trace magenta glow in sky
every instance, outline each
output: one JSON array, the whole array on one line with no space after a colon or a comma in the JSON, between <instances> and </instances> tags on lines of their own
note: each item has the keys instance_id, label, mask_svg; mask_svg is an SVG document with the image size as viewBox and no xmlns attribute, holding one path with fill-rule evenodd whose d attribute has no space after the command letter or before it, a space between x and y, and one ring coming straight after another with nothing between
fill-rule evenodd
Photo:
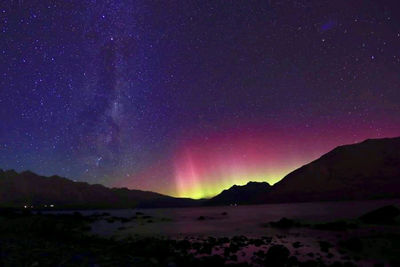
<instances>
[{"instance_id":1,"label":"magenta glow in sky","mask_svg":"<svg viewBox=\"0 0 400 267\"><path fill-rule=\"evenodd\" d=\"M220 132L209 133L205 135L194 135L176 147L171 157L158 162L139 173L122 178L117 185L123 185L133 188L137 185L138 181L155 181L159 176L171 182L161 185L157 183L151 183L139 184L142 188L181 197L203 198L213 196L235 184L240 185L245 184L250 181L265 181L273 185L290 172L314 160L339 145L362 141L370 136L380 137L375 129L353 129L353 134L341 134L332 128L324 130L325 136L321 136L319 132L315 130L304 131L300 132L290 127L282 129L274 127L255 127L243 126L243 129L231 129ZM343 126L341 130L346 131L350 130Z\"/></svg>"},{"instance_id":2,"label":"magenta glow in sky","mask_svg":"<svg viewBox=\"0 0 400 267\"><path fill-rule=\"evenodd\" d=\"M141 0L79 1L3 1L0 6L0 169L30 170L47 177L55 174L79 181L154 191L177 196L206 197L217 193L234 184L243 184L250 180L275 182L291 171L340 145L376 138L400 135L400 15L397 1L330 0L282 1L148 1Z\"/></svg>"},{"instance_id":3,"label":"magenta glow in sky","mask_svg":"<svg viewBox=\"0 0 400 267\"><path fill-rule=\"evenodd\" d=\"M174 160L175 180L177 187L177 194L181 196L208 197L219 193L221 189L229 187L233 184L242 184L248 181L266 181L273 183L277 181L294 166L297 166L305 157L295 149L290 152L290 148L293 144L277 136L270 135L270 136L263 135L256 132L245 132L233 133L225 132L201 141L193 141L183 145L176 153Z\"/></svg>"}]
</instances>

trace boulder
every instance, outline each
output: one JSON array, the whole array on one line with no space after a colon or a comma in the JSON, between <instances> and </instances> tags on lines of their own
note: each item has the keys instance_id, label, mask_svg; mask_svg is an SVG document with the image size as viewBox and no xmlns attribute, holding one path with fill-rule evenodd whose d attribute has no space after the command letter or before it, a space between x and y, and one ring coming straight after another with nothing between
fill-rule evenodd
<instances>
[{"instance_id":1,"label":"boulder","mask_svg":"<svg viewBox=\"0 0 400 267\"><path fill-rule=\"evenodd\" d=\"M362 222L369 224L391 224L395 223L395 219L400 215L400 210L396 207L392 205L388 205L372 211L367 213L363 215L359 218Z\"/></svg>"}]
</instances>

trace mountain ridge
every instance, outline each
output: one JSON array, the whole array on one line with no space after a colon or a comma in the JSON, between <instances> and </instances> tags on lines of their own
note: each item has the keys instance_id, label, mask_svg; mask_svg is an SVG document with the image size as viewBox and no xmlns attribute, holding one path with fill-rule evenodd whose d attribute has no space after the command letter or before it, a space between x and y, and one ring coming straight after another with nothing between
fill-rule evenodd
<instances>
[{"instance_id":1,"label":"mountain ridge","mask_svg":"<svg viewBox=\"0 0 400 267\"><path fill-rule=\"evenodd\" d=\"M10 206L14 207L54 205L64 208L126 208L141 207L145 208L164 207L190 207L204 205L255 204L270 203L342 200L355 200L381 198L395 198L400 197L400 137L393 138L367 139L358 143L339 146L324 154L318 158L294 170L272 186L265 182L249 182L245 185L241 186L234 185L208 200L196 200L188 198L177 198L154 192L123 188L109 188L99 184L91 184L84 182L77 182L55 175L48 177L38 175L30 171L25 171L18 173L13 170L4 171L0 169L0 206Z\"/></svg>"},{"instance_id":2,"label":"mountain ridge","mask_svg":"<svg viewBox=\"0 0 400 267\"><path fill-rule=\"evenodd\" d=\"M106 208L129 208L178 207L195 206L200 205L201 200L196 200L184 198L177 198L149 191L135 190L124 188L109 188L99 184L91 184L84 182L76 182L66 178L55 175L48 177L38 175L30 171L25 171L18 173L13 170L4 171L0 169L0 200L1 206L16 207L30 206L41 208L52 205L58 208Z\"/></svg>"},{"instance_id":3,"label":"mountain ridge","mask_svg":"<svg viewBox=\"0 0 400 267\"><path fill-rule=\"evenodd\" d=\"M207 201L206 200L206 205L234 205L241 204L239 205L246 204L256 204L252 198L254 194L266 193L273 187L269 183L265 182L258 182L250 181L244 185L234 185L229 188L222 191L221 193Z\"/></svg>"},{"instance_id":4,"label":"mountain ridge","mask_svg":"<svg viewBox=\"0 0 400 267\"><path fill-rule=\"evenodd\" d=\"M315 201L358 200L366 199L387 198L395 198L400 197L400 137L394 137L392 138L368 139L361 142L353 144L342 145L335 148L316 159L294 170L272 186L267 192L255 195L245 203L257 204L266 203L302 202ZM213 205L213 199L220 195L215 196L207 204ZM233 199L231 202L237 201Z\"/></svg>"},{"instance_id":5,"label":"mountain ridge","mask_svg":"<svg viewBox=\"0 0 400 267\"><path fill-rule=\"evenodd\" d=\"M275 184L269 195L271 195L263 201L281 201L286 197L292 200L301 201L349 199L379 198L391 195L396 196L400 196L400 190L396 190L400 185L400 137L394 138L367 139L359 143L339 146L321 156L321 157L295 170L287 175L280 181Z\"/></svg>"}]
</instances>

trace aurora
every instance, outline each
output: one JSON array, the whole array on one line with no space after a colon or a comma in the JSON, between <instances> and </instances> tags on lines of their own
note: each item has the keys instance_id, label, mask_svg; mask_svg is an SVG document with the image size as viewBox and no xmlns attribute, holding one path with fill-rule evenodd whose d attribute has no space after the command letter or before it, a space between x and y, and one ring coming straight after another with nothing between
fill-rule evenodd
<instances>
[{"instance_id":1,"label":"aurora","mask_svg":"<svg viewBox=\"0 0 400 267\"><path fill-rule=\"evenodd\" d=\"M174 158L174 174L176 186L176 195L183 197L201 198L215 195L234 184L240 185L252 181L266 181L272 184L276 182L292 169L300 163L299 157L295 155L283 155L284 145L286 145L281 141L278 149L277 145L277 140L251 135L241 134L234 136L217 136L202 142L193 141L183 146L176 154ZM290 158L287 160L281 160L286 156Z\"/></svg>"},{"instance_id":2,"label":"aurora","mask_svg":"<svg viewBox=\"0 0 400 267\"><path fill-rule=\"evenodd\" d=\"M325 137L318 137L316 129L310 129L301 133L290 127L277 127L270 125L255 125L245 124L241 127L227 128L223 131L211 131L207 133L198 133L183 137L183 141L174 147L170 157L163 158L137 172L133 172L118 179L113 185L117 187L140 188L178 197L203 198L209 198L234 185L243 185L250 181L267 182L272 185L280 180L290 172L314 160L342 143L354 143L364 139L374 130L361 128L356 130L354 135L341 136L334 130L327 128ZM158 182L161 177L170 182L164 183Z\"/></svg>"},{"instance_id":3,"label":"aurora","mask_svg":"<svg viewBox=\"0 0 400 267\"><path fill-rule=\"evenodd\" d=\"M107 1L103 4L93 1L47 1L5 1L1 8L1 50L2 64L0 88L0 169L29 170L44 176L58 175L78 181L109 186L152 191L174 196L201 198L214 195L234 184L243 184L249 181L264 181L273 184L295 169L316 159L336 146L358 142L370 138L392 137L400 135L399 83L400 41L395 15L389 17L384 3L369 0L371 8L365 10L344 1L335 11L319 1L305 5L267 1L247 3L215 1L195 5L173 1ZM319 11L310 13L310 6Z\"/></svg>"}]
</instances>

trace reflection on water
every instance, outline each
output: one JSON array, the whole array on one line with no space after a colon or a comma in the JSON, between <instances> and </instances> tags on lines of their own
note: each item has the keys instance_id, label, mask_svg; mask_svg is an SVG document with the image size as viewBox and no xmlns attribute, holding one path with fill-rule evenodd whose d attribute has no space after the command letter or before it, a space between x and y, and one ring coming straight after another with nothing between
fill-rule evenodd
<instances>
[{"instance_id":1,"label":"reflection on water","mask_svg":"<svg viewBox=\"0 0 400 267\"><path fill-rule=\"evenodd\" d=\"M236 235L257 236L265 235L267 231L270 235L273 229L261 227L261 224L281 219L283 217L300 220L317 222L330 221L349 218L356 218L368 211L390 204L400 205L400 200L375 200L369 201L324 202L314 203L272 204L245 206L232 206L210 207L155 209L133 210L81 211L86 215L103 212L109 212L111 216L124 217L130 217L135 216L136 212L141 212L145 214L145 219L138 215L138 218L125 223L117 221L111 223L104 220L98 221L92 225L94 233L105 235L111 235L116 234L120 236L135 234L143 235L180 236L232 236Z\"/></svg>"},{"instance_id":2,"label":"reflection on water","mask_svg":"<svg viewBox=\"0 0 400 267\"><path fill-rule=\"evenodd\" d=\"M379 261L368 256L360 258L346 254L342 249L341 242L364 236L368 238L378 232L399 235L400 231L399 227L392 228L388 226L358 227L341 231L325 231L310 227L297 227L281 229L265 226L268 222L277 221L284 217L301 222L330 222L342 219L354 219L365 213L386 205L393 205L400 206L400 200L375 200L368 201L327 202L311 203L274 204L246 206L234 206L158 209L147 209L80 211L85 215L96 215L97 220L92 223L92 232L104 236L113 236L117 238L153 236L169 237L173 239L189 241L192 249L191 253L197 257L212 255L220 255L229 263L247 262L255 266L264 266L263 262L270 251L280 246L282 250L287 250L291 257L302 262L311 261L315 263L321 261L326 264L345 263L349 266L372 266ZM388 240L384 239L382 244L376 243L375 250L381 252Z\"/></svg>"}]
</instances>

